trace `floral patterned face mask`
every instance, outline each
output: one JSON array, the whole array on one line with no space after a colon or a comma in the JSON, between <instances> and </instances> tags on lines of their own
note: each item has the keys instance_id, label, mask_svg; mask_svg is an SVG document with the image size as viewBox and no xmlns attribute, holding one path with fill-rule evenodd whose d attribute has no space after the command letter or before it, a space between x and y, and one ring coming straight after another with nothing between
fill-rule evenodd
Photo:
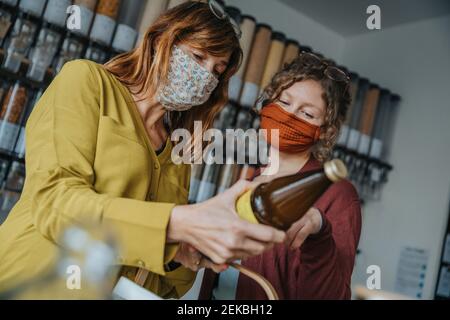
<instances>
[{"instance_id":1,"label":"floral patterned face mask","mask_svg":"<svg viewBox=\"0 0 450 320\"><path fill-rule=\"evenodd\" d=\"M173 48L170 63L167 82L158 92L158 100L168 111L185 111L190 109L194 106L200 105L206 102L219 83L219 81L215 76L202 66L194 59L180 48L176 44Z\"/></svg>"}]
</instances>

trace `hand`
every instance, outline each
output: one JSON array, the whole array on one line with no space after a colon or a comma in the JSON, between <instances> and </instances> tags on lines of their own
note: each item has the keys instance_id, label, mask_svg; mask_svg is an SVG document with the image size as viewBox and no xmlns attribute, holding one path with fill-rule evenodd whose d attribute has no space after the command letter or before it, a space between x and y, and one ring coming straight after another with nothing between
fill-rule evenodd
<instances>
[{"instance_id":1,"label":"hand","mask_svg":"<svg viewBox=\"0 0 450 320\"><path fill-rule=\"evenodd\" d=\"M185 267L192 270L192 271L196 272L202 268L207 268L211 269L215 272L218 273L226 270L229 267L225 264L221 265L214 264L208 259L203 256L200 252L190 245L186 243L181 243L176 255L174 258L174 261L180 263Z\"/></svg>"},{"instance_id":2,"label":"hand","mask_svg":"<svg viewBox=\"0 0 450 320\"><path fill-rule=\"evenodd\" d=\"M252 183L241 179L229 189L221 194L202 203L183 206L176 206L172 211L167 233L168 241L187 242L196 248L214 263L220 265L238 259L260 254L277 243L283 243L287 234L272 227L263 225L253 224L240 218L235 210L236 199L244 192L252 187Z\"/></svg>"},{"instance_id":3,"label":"hand","mask_svg":"<svg viewBox=\"0 0 450 320\"><path fill-rule=\"evenodd\" d=\"M314 234L318 233L321 229L323 221L322 220L322 216L319 210L315 208L310 208L305 215L291 226L287 232L287 237L285 243L292 249L297 249L301 246L308 236Z\"/></svg>"}]
</instances>

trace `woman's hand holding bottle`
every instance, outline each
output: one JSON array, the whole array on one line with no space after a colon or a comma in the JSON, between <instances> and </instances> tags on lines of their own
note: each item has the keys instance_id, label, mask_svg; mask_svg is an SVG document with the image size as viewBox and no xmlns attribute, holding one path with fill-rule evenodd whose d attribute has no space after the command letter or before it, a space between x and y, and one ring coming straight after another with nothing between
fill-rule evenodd
<instances>
[{"instance_id":1,"label":"woman's hand holding bottle","mask_svg":"<svg viewBox=\"0 0 450 320\"><path fill-rule=\"evenodd\" d=\"M244 192L254 185L250 182L242 180L221 194L202 203L191 205L177 206L173 209L167 232L167 241L188 243L210 259L214 264L221 265L234 260L261 254L275 244L284 242L286 238L286 233L272 227L260 224L253 224L239 218L235 208L236 199Z\"/></svg>"}]
</instances>

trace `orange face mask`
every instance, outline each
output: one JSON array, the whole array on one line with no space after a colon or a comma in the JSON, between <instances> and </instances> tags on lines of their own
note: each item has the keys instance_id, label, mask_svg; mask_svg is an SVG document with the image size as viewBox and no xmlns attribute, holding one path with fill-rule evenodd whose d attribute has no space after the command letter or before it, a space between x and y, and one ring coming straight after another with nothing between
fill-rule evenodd
<instances>
[{"instance_id":1,"label":"orange face mask","mask_svg":"<svg viewBox=\"0 0 450 320\"><path fill-rule=\"evenodd\" d=\"M289 113L276 103L272 103L263 107L261 113L261 129L267 129L267 142L277 147L281 152L292 153L298 153L306 151L318 141L320 136L320 127L309 123L293 114ZM278 129L279 131L279 145L277 146L271 142L271 130Z\"/></svg>"}]
</instances>

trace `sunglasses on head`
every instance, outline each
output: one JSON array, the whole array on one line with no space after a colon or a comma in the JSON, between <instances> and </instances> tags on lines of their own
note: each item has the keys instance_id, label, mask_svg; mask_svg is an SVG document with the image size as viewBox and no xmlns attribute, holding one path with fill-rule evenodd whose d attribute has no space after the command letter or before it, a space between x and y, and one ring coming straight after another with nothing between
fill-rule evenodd
<instances>
[{"instance_id":1,"label":"sunglasses on head","mask_svg":"<svg viewBox=\"0 0 450 320\"><path fill-rule=\"evenodd\" d=\"M343 82L348 85L350 79L346 73L342 70L334 66L330 66L319 57L313 53L307 52L303 52L299 54L302 58L302 62L305 66L314 67L319 69L324 68L323 72L325 76L334 81L339 82Z\"/></svg>"},{"instance_id":2,"label":"sunglasses on head","mask_svg":"<svg viewBox=\"0 0 450 320\"><path fill-rule=\"evenodd\" d=\"M241 38L242 34L241 30L237 22L228 14L223 6L218 1L214 0L208 0L209 7L211 11L217 18L221 20L228 21L231 25L233 28L235 33L239 40Z\"/></svg>"}]
</instances>

